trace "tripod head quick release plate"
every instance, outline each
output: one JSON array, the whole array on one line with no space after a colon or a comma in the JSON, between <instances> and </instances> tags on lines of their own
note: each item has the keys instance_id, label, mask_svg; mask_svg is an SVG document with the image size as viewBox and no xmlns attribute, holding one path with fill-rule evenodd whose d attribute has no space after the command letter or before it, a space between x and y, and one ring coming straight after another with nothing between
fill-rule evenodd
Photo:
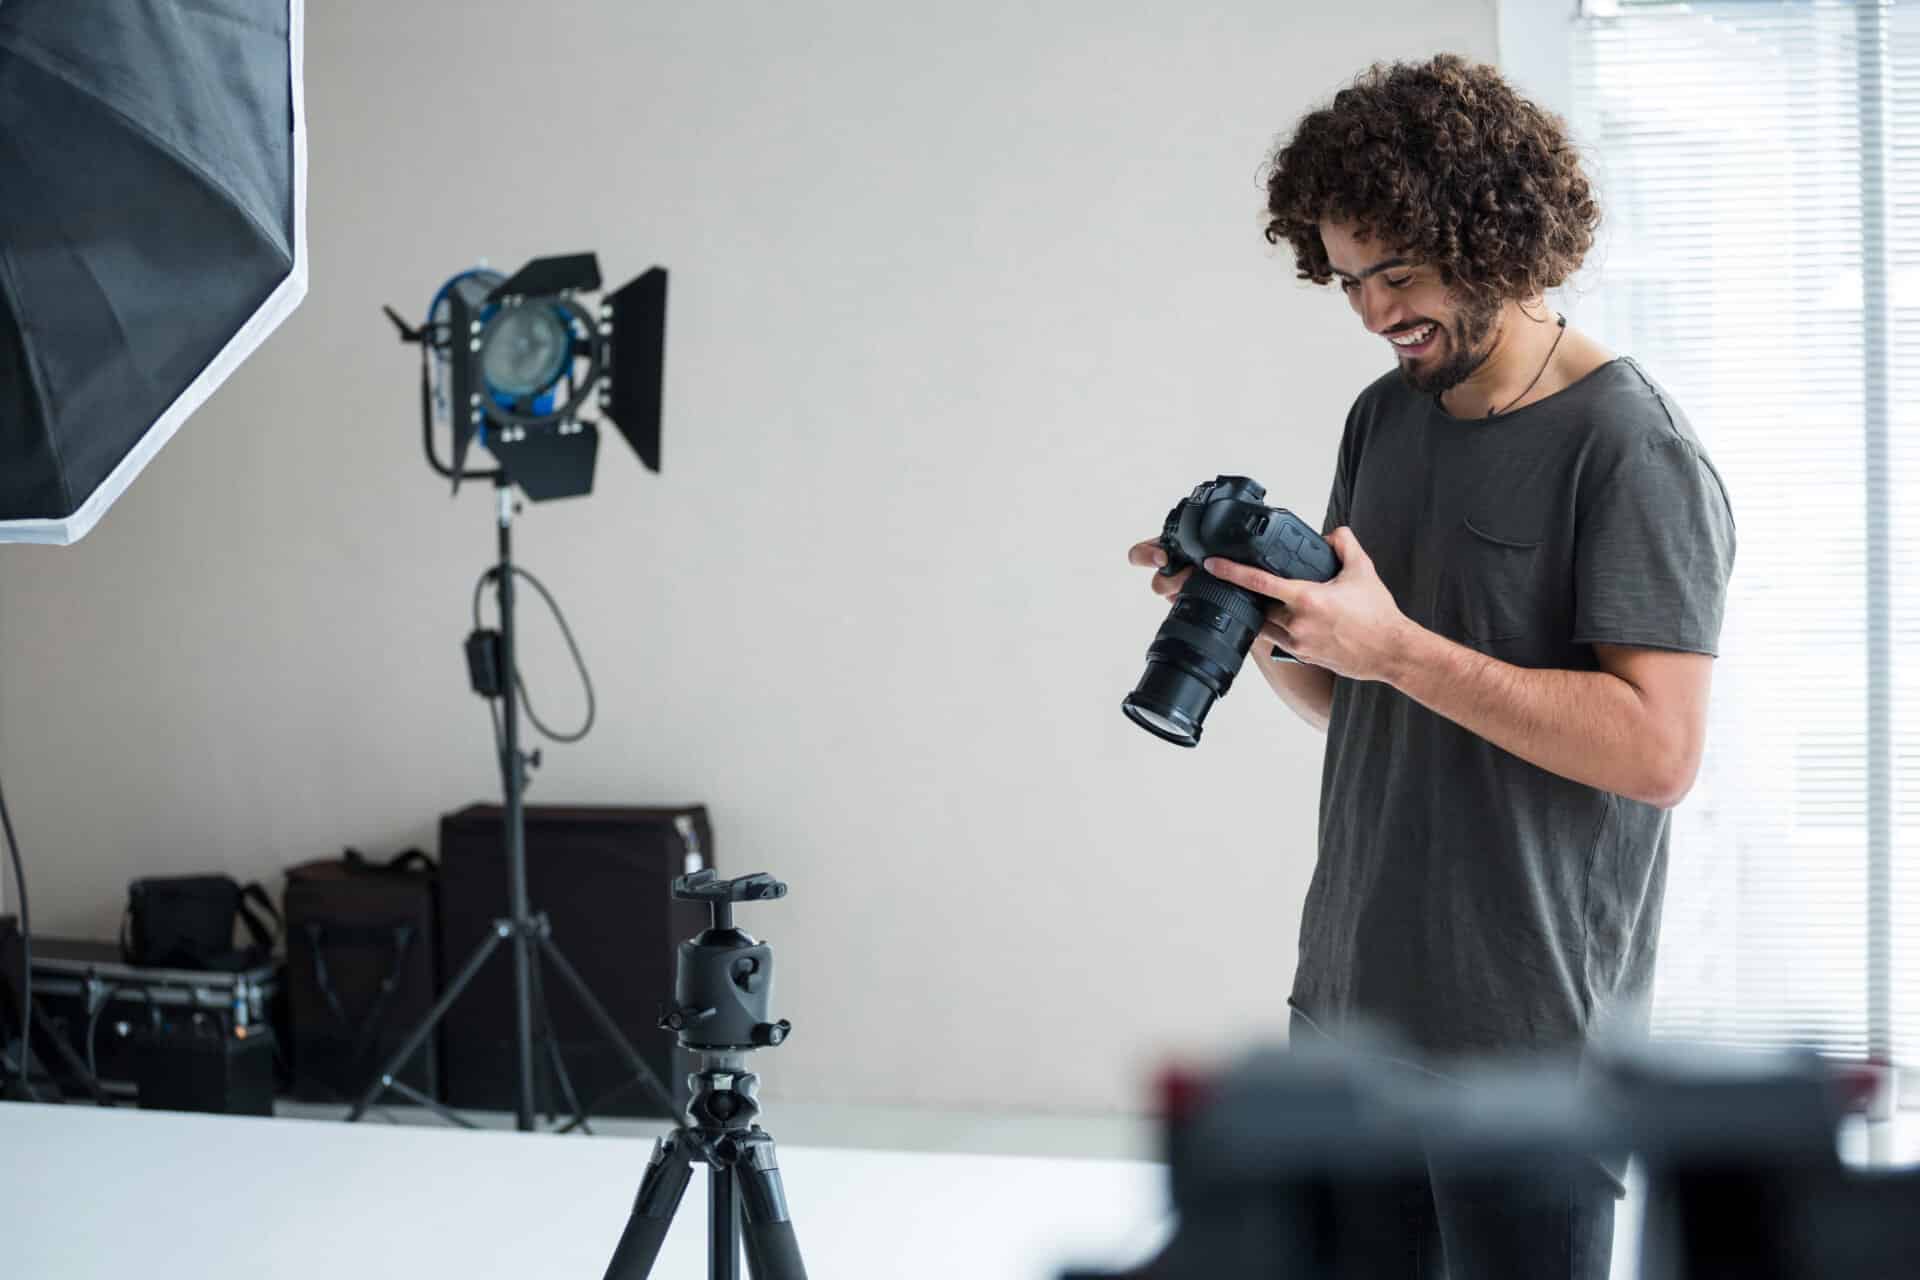
<instances>
[{"instance_id":1,"label":"tripod head quick release plate","mask_svg":"<svg viewBox=\"0 0 1920 1280\"><path fill-rule=\"evenodd\" d=\"M772 993L773 961L771 947L732 925L732 903L784 898L788 885L763 872L727 880L719 879L713 870L705 869L676 879L672 889L674 898L706 902L712 911L712 927L678 946L674 1006L663 1012L659 1026L675 1032L684 1048L701 1053L743 1051L780 1045L792 1030L788 1020L771 1021L768 1012Z\"/></svg>"},{"instance_id":2,"label":"tripod head quick release plate","mask_svg":"<svg viewBox=\"0 0 1920 1280\"><path fill-rule=\"evenodd\" d=\"M709 868L680 877L673 882L672 891L674 898L718 903L778 899L787 895L788 886L767 873L756 873L727 880L718 879L715 871Z\"/></svg>"}]
</instances>

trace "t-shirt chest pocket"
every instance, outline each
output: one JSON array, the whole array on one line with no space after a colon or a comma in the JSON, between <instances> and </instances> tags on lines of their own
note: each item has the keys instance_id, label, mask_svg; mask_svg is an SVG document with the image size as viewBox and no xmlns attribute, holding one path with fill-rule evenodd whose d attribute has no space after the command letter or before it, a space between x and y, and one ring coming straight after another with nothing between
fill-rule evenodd
<instances>
[{"instance_id":1,"label":"t-shirt chest pocket","mask_svg":"<svg viewBox=\"0 0 1920 1280\"><path fill-rule=\"evenodd\" d=\"M1434 618L1444 634L1480 649L1526 648L1529 641L1546 641L1561 593L1555 587L1545 534L1490 517L1466 516L1453 528L1447 539L1445 565L1438 579Z\"/></svg>"}]
</instances>

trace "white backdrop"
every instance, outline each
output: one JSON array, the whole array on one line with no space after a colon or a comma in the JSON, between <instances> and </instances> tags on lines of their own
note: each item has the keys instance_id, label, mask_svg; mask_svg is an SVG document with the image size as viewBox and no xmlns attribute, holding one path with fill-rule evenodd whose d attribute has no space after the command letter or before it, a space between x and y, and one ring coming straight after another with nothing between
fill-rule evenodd
<instances>
[{"instance_id":1,"label":"white backdrop","mask_svg":"<svg viewBox=\"0 0 1920 1280\"><path fill-rule=\"evenodd\" d=\"M1300 901L1312 864L1320 743L1248 673L1189 753L1148 738L1118 713L1163 611L1122 556L1196 480L1241 470L1317 521L1346 404L1388 360L1333 294L1295 283L1287 254L1262 242L1260 167L1273 138L1372 59L1450 51L1493 57L1493 4L1389 0L1360 11L1309 4L641 4L341 0L309 11L313 289L303 309L205 408L82 545L0 552L0 755L43 932L110 934L131 876L219 869L254 878L351 844L379 853L433 840L438 813L496 793L489 730L459 655L473 580L492 558L489 492L476 485L453 501L419 456L415 353L396 344L378 305L417 317L443 278L481 258L506 271L535 254L595 249L615 282L659 261L672 269L663 476L651 476L609 435L593 497L528 509L517 550L568 608L600 692L600 725L582 746L549 748L531 802L708 802L723 867L778 872L793 895L742 917L777 946L793 1040L764 1066L774 1096L1040 1108L1134 1107L1155 1062L1281 1031ZM529 598L524 669L545 717L566 724L583 705L557 634Z\"/></svg>"}]
</instances>

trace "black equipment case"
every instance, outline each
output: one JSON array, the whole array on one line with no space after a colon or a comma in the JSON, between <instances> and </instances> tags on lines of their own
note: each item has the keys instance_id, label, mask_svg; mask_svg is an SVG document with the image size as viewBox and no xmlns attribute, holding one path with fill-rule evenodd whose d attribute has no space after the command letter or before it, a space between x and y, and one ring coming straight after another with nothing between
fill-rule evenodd
<instances>
[{"instance_id":1,"label":"black equipment case","mask_svg":"<svg viewBox=\"0 0 1920 1280\"><path fill-rule=\"evenodd\" d=\"M349 1102L358 1098L411 1030L424 1020L437 996L437 870L430 856L411 849L384 863L374 863L350 848L342 858L309 862L288 869L283 905L286 922L288 1019L293 1094L307 1100ZM431 1036L397 1077L428 1097L439 1098L439 1053Z\"/></svg>"},{"instance_id":2,"label":"black equipment case","mask_svg":"<svg viewBox=\"0 0 1920 1280\"><path fill-rule=\"evenodd\" d=\"M122 927L121 957L126 963L148 968L236 971L254 968L270 962L280 919L264 889L256 881L243 885L224 873L143 878L132 881ZM236 928L243 924L251 942L238 948L232 944Z\"/></svg>"},{"instance_id":3,"label":"black equipment case","mask_svg":"<svg viewBox=\"0 0 1920 1280\"><path fill-rule=\"evenodd\" d=\"M670 884L687 870L687 847L675 826L676 818L691 818L705 865L713 865L713 839L705 807L528 806L525 810L526 866L531 906L549 918L556 945L682 1107L691 1059L657 1023L663 1006L672 1004L677 945L708 927L708 913L703 904L673 900ZM442 817L440 838L443 972L452 974L508 910L504 811L498 805L474 805ZM516 1094L512 964L495 962L485 965L443 1020L446 1103L461 1108L512 1110ZM639 1116L657 1114L612 1045L602 1037L570 987L544 964L543 988L567 1069L578 1096L594 1114ZM554 1097L537 1060L540 1101L553 1105Z\"/></svg>"},{"instance_id":4,"label":"black equipment case","mask_svg":"<svg viewBox=\"0 0 1920 1280\"><path fill-rule=\"evenodd\" d=\"M122 961L119 943L34 937L32 992L52 1028L91 1070L108 1095L137 1096L140 1107L263 1116L273 1114L277 1041L270 1019L281 985L272 963L229 972L132 966ZM43 1064L59 1064L63 1058L36 1029L35 1053ZM86 1092L83 1081L60 1079L62 1090L75 1096Z\"/></svg>"}]
</instances>

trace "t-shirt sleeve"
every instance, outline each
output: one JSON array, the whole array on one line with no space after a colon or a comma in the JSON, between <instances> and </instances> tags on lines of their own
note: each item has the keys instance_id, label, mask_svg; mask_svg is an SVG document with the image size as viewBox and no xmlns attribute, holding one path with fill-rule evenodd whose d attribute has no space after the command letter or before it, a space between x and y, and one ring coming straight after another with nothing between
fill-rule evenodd
<instances>
[{"instance_id":1,"label":"t-shirt sleeve","mask_svg":"<svg viewBox=\"0 0 1920 1280\"><path fill-rule=\"evenodd\" d=\"M1349 523L1347 516L1349 497L1341 473L1337 470L1330 494L1321 532L1323 537L1330 534L1333 530Z\"/></svg>"},{"instance_id":2,"label":"t-shirt sleeve","mask_svg":"<svg viewBox=\"0 0 1920 1280\"><path fill-rule=\"evenodd\" d=\"M1354 455L1356 451L1355 420L1358 409L1357 405L1349 413L1338 452L1334 476L1321 532L1323 536L1349 523Z\"/></svg>"},{"instance_id":3,"label":"t-shirt sleeve","mask_svg":"<svg viewBox=\"0 0 1920 1280\"><path fill-rule=\"evenodd\" d=\"M1709 461L1685 438L1673 436L1647 442L1615 470L1578 522L1575 573L1574 643L1611 644L1716 655L1736 545L1734 519L1721 480Z\"/></svg>"}]
</instances>

